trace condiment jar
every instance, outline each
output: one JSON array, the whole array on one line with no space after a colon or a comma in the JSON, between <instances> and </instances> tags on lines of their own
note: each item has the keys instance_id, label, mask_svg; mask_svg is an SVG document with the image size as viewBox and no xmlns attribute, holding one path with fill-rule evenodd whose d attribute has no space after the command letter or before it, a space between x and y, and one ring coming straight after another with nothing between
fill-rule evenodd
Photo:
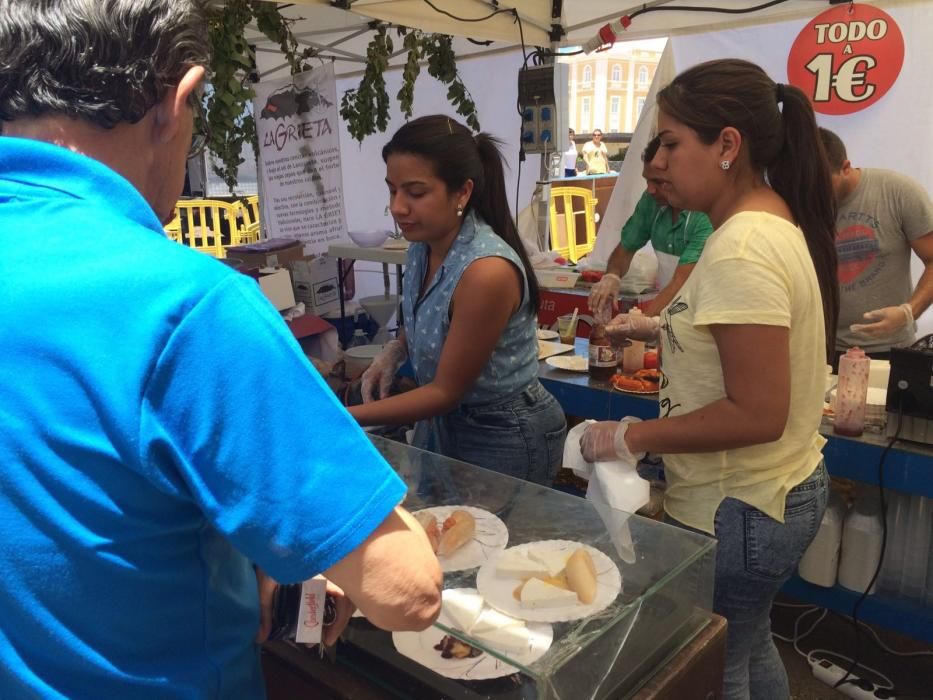
<instances>
[{"instance_id":1,"label":"condiment jar","mask_svg":"<svg viewBox=\"0 0 933 700\"><path fill-rule=\"evenodd\" d=\"M835 413L834 432L840 435L854 437L860 436L864 429L865 415L870 368L870 360L860 348L852 347L839 360L839 379L836 392L834 411Z\"/></svg>"},{"instance_id":2,"label":"condiment jar","mask_svg":"<svg viewBox=\"0 0 933 700\"><path fill-rule=\"evenodd\" d=\"M616 371L619 360L619 351L611 344L603 324L594 324L589 337L588 364L589 373L592 378L605 381L611 378Z\"/></svg>"}]
</instances>

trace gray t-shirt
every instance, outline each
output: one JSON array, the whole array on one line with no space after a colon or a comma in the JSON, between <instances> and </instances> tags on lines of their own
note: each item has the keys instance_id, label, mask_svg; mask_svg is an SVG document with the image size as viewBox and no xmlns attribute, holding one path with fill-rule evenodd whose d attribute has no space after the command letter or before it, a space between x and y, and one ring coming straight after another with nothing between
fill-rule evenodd
<instances>
[{"instance_id":1,"label":"gray t-shirt","mask_svg":"<svg viewBox=\"0 0 933 700\"><path fill-rule=\"evenodd\" d=\"M853 192L840 204L837 219L838 274L841 300L836 343L836 350L843 350L856 345L870 352L880 352L912 342L915 336L915 325L905 328L892 337L876 339L850 332L849 326L854 323L864 323L863 314L868 311L901 304L909 300L913 290L910 269L911 248L909 242L933 231L933 204L923 187L908 177L892 171L879 169L861 169L860 181Z\"/></svg>"}]
</instances>

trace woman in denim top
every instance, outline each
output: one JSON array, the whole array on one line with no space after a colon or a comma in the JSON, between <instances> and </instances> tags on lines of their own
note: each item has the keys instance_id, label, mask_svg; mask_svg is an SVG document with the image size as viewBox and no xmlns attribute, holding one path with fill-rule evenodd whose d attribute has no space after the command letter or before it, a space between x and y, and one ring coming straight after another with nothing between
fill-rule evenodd
<instances>
[{"instance_id":1,"label":"woman in denim top","mask_svg":"<svg viewBox=\"0 0 933 700\"><path fill-rule=\"evenodd\" d=\"M363 375L363 405L349 409L362 425L416 423L413 445L530 481L550 485L559 466L567 423L557 401L539 384L536 335L537 284L508 208L501 157L496 140L483 132L474 137L466 127L440 114L416 119L400 129L383 149L392 214L406 239L410 241L402 299L403 327L398 339L391 341ZM408 358L411 362L419 388L396 396L386 396L396 370Z\"/></svg>"}]
</instances>

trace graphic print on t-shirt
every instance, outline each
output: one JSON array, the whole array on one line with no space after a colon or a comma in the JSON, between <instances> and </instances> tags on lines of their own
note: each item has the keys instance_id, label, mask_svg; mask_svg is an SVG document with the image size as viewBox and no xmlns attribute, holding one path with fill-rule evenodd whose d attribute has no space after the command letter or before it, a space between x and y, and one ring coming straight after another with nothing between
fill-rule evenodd
<instances>
[{"instance_id":1,"label":"graphic print on t-shirt","mask_svg":"<svg viewBox=\"0 0 933 700\"><path fill-rule=\"evenodd\" d=\"M671 352L680 351L684 351L684 349L677 339L670 324L670 317L675 314L683 312L689 308L686 302L684 302L680 296L677 296L664 311L662 322L662 328L665 332L665 336L668 342L668 348Z\"/></svg>"},{"instance_id":2,"label":"graphic print on t-shirt","mask_svg":"<svg viewBox=\"0 0 933 700\"><path fill-rule=\"evenodd\" d=\"M871 282L885 267L884 257L880 255L880 246L876 232L878 221L870 215L857 212L851 212L843 218L851 222L837 230L836 244L838 259L838 280L844 291L852 290L856 285L863 286Z\"/></svg>"}]
</instances>

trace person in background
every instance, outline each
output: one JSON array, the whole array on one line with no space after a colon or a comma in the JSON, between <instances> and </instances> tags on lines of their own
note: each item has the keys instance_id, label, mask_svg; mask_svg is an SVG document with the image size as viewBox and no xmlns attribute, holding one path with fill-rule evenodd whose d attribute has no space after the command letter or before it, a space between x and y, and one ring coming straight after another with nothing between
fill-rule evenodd
<instances>
[{"instance_id":1,"label":"person in background","mask_svg":"<svg viewBox=\"0 0 933 700\"><path fill-rule=\"evenodd\" d=\"M602 143L602 131L596 128L593 133L593 138L583 146L581 155L586 165L586 174L605 174L609 172L608 157L608 152L604 143Z\"/></svg>"},{"instance_id":2,"label":"person in background","mask_svg":"<svg viewBox=\"0 0 933 700\"><path fill-rule=\"evenodd\" d=\"M933 303L933 203L924 188L908 177L889 170L851 167L843 141L833 132L821 127L820 133L833 173L833 186L838 208L836 223L837 235L836 244L839 261L840 311L836 340L837 355L856 345L875 358L886 358L891 347L909 345L915 338L915 320ZM912 288L910 266L911 251L917 254L924 266L924 271L916 286Z\"/></svg>"},{"instance_id":3,"label":"person in background","mask_svg":"<svg viewBox=\"0 0 933 700\"><path fill-rule=\"evenodd\" d=\"M728 620L724 697L733 700L789 697L786 673L771 636L769 611L773 600L816 534L828 498L828 477L820 454L825 441L818 432L822 416L826 358L832 349L838 304L834 234L835 211L829 168L808 97L795 86L775 84L756 64L728 58L699 64L678 76L658 94L660 149L652 162L671 206L707 213L715 228L693 273L660 317L622 314L606 330L621 337L660 340L662 372L659 420L593 423L584 433L580 445L587 460L625 459L633 462L647 451L663 455L668 486L664 504L667 521L717 537L715 571L714 610Z\"/></svg>"},{"instance_id":4,"label":"person in background","mask_svg":"<svg viewBox=\"0 0 933 700\"><path fill-rule=\"evenodd\" d=\"M573 129L569 129L569 141L567 150L564 153L564 176L568 178L577 176L576 166L578 158L577 148L575 142L575 133Z\"/></svg>"},{"instance_id":5,"label":"person in background","mask_svg":"<svg viewBox=\"0 0 933 700\"><path fill-rule=\"evenodd\" d=\"M538 291L535 276L508 210L499 142L484 132L474 136L467 127L441 114L415 119L399 129L383 149L391 212L405 238L410 241L402 300L403 332L382 351L363 375L363 404L349 410L362 425L402 424L417 421L412 445L536 483L551 485L560 464L567 424L560 406L538 381L536 326ZM392 378L407 358L411 361L418 388L400 395L387 397Z\"/></svg>"},{"instance_id":6,"label":"person in background","mask_svg":"<svg viewBox=\"0 0 933 700\"><path fill-rule=\"evenodd\" d=\"M373 624L387 629L416 630L428 627L439 613L441 572L423 530L399 505L407 490L305 358L282 319L252 280L204 254L167 239L163 229L181 191L209 45L205 3L194 0L70 0L66 2L0 1L0 235L7 252L0 261L6 299L0 311L0 423L0 565L5 573L0 582L0 687L5 698L257 698L265 695L256 642L268 631L272 583L263 576L261 593L254 564L282 582L297 582L322 572L337 586L338 622L323 637L332 644L356 603Z\"/></svg>"},{"instance_id":7,"label":"person in background","mask_svg":"<svg viewBox=\"0 0 933 700\"><path fill-rule=\"evenodd\" d=\"M651 163L659 147L660 139L656 137L647 145L642 155L643 173L647 187L622 230L620 243L612 252L607 263L606 273L590 292L589 307L596 317L609 318L617 309L622 277L626 275L636 252L650 240L658 260L658 278L659 294L643 308L647 315L657 315L671 301L690 275L712 230L712 226L707 216L700 212L684 211L670 205L662 188L662 183Z\"/></svg>"}]
</instances>

